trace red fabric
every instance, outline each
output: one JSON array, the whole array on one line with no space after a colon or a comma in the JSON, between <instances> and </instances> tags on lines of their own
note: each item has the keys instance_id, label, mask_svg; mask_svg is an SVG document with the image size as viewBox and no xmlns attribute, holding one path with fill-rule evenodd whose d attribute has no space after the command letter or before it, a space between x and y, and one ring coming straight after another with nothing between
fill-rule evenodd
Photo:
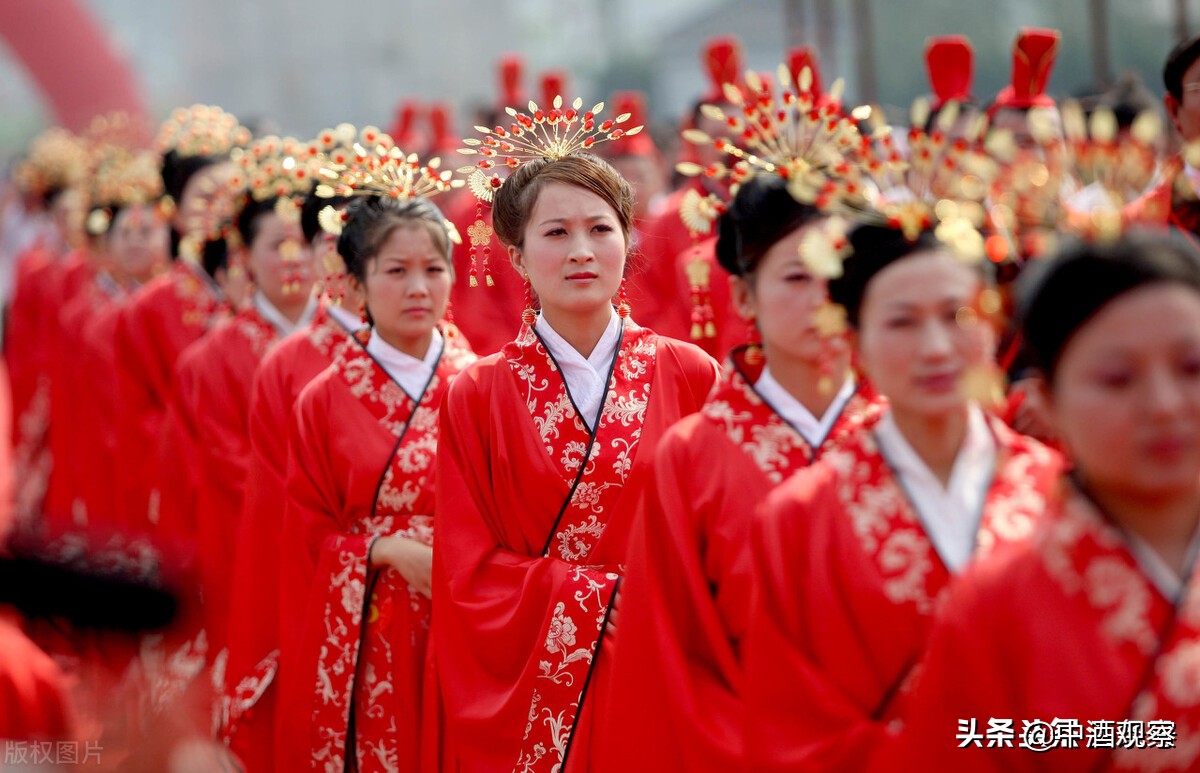
<instances>
[{"instance_id":1,"label":"red fabric","mask_svg":"<svg viewBox=\"0 0 1200 773\"><path fill-rule=\"evenodd\" d=\"M528 331L498 355L486 358L462 373L448 397L441 416L443 439L438 460L438 536L434 554L435 618L432 647L439 700L425 711L427 718L437 717L441 757L432 767L446 771L550 770L571 743L569 769L585 769L590 762L590 725L605 714L605 656L594 651L602 631L607 597L620 573L636 505L646 487L657 443L672 423L700 408L717 375L716 364L696 348L667 339L627 323L597 436L600 461L587 467L584 481L571 492L571 470L577 475L584 447L564 440L578 437L582 425L544 351ZM554 676L570 671L571 682L555 683ZM586 702L579 717L574 715L586 687ZM630 395L614 402L613 392Z\"/></svg>"},{"instance_id":2,"label":"red fabric","mask_svg":"<svg viewBox=\"0 0 1200 773\"><path fill-rule=\"evenodd\" d=\"M109 301L91 319L86 330L81 331L80 361L76 367L90 376L86 385L87 400L82 402L83 407L76 419L80 437L89 439L86 444L72 447L81 456L75 466L79 473L77 489L90 523L108 531L118 528L118 492L115 484L121 464L118 446L120 401L115 346L115 332L118 317L127 298ZM80 395L71 399L81 400Z\"/></svg>"},{"instance_id":3,"label":"red fabric","mask_svg":"<svg viewBox=\"0 0 1200 773\"><path fill-rule=\"evenodd\" d=\"M195 542L202 585L205 623L211 652L217 654L226 646L232 578L232 551L241 514L250 452L248 433L251 388L255 371L269 348L279 341L278 331L253 308L247 308L200 340L181 358L178 366L180 383L194 382L191 401L179 405L191 414L190 423L194 428L197 469L194 508Z\"/></svg>"},{"instance_id":4,"label":"red fabric","mask_svg":"<svg viewBox=\"0 0 1200 773\"><path fill-rule=\"evenodd\" d=\"M356 340L340 345L333 365L304 388L297 402L291 429L287 482L288 500L283 543L286 556L300 554L301 562L285 559L282 610L303 610L300 640L284 641L280 752L286 757L281 769L416 770L420 757L420 707L430 615L429 601L415 592L397 571L371 571L368 560L371 544L380 536L399 534L428 543L434 536L434 462L438 441L438 413L450 381L475 357L449 337L435 375L418 405L393 381ZM356 750L356 763L345 758Z\"/></svg>"},{"instance_id":5,"label":"red fabric","mask_svg":"<svg viewBox=\"0 0 1200 773\"><path fill-rule=\"evenodd\" d=\"M1025 109L1036 107L1055 107L1055 101L1045 93L1061 42L1061 32L1052 29L1022 28L1015 39L1012 55L1012 81L998 93L991 110L1002 108Z\"/></svg>"},{"instance_id":6,"label":"red fabric","mask_svg":"<svg viewBox=\"0 0 1200 773\"><path fill-rule=\"evenodd\" d=\"M729 275L717 262L715 256L715 238L706 238L697 243L679 217L679 205L689 189L704 192L698 181L693 180L689 185L674 192L668 197L657 215L649 217L639 228L634 252L637 256L634 270L627 281L627 293L636 316L661 335L694 343L716 358L726 358L734 347L745 342L746 324L734 310L729 285ZM690 291L687 264L698 257L710 266L708 295L716 337L692 338L693 299Z\"/></svg>"},{"instance_id":7,"label":"red fabric","mask_svg":"<svg viewBox=\"0 0 1200 773\"><path fill-rule=\"evenodd\" d=\"M89 255L78 249L57 261L48 261L31 268L24 280L30 289L27 311L18 315L29 321L31 328L17 331L21 336L32 335L25 345L24 390L21 398L27 400L22 411L15 415L14 460L17 477L16 505L18 517L26 520L41 519L44 514L46 493L54 462L50 446L51 423L56 390L61 392L66 366L64 351L65 339L60 317L63 310L90 280L92 270ZM56 397L60 405L64 397L60 394Z\"/></svg>"},{"instance_id":8,"label":"red fabric","mask_svg":"<svg viewBox=\"0 0 1200 773\"><path fill-rule=\"evenodd\" d=\"M880 404L860 394L850 400L822 446L815 450L753 390L763 365L749 366L739 352L727 367L721 382L700 412L682 419L665 435L657 450L651 488L631 538L614 639L611 700L621 710L610 712L595 746L606 757L597 769L617 770L630 764L630 750L637 750L635 770L732 771L742 765L742 672L738 652L748 624L751 567L749 541L751 517L757 504L788 475L879 416Z\"/></svg>"},{"instance_id":9,"label":"red fabric","mask_svg":"<svg viewBox=\"0 0 1200 773\"><path fill-rule=\"evenodd\" d=\"M12 426L14 445L17 441L17 419L23 415L31 402L36 388L38 369L37 365L41 340L39 331L43 329L47 304L45 298L47 267L57 262L54 255L38 246L22 254L16 261L13 295L6 312L5 327L5 357L8 367L12 399Z\"/></svg>"},{"instance_id":10,"label":"red fabric","mask_svg":"<svg viewBox=\"0 0 1200 773\"><path fill-rule=\"evenodd\" d=\"M44 506L45 516L52 531L59 532L86 525L89 521L84 491L96 485L90 479L106 466L111 469L112 458L98 464L100 436L100 410L113 410L111 371L106 371L93 354L97 332L93 329L96 319L114 304L119 289L108 276L91 278L61 310L52 357L50 421L48 442L53 464Z\"/></svg>"},{"instance_id":11,"label":"red fabric","mask_svg":"<svg viewBox=\"0 0 1200 773\"><path fill-rule=\"evenodd\" d=\"M947 103L953 101L961 103L971 101L974 73L974 52L968 37L960 35L932 36L926 41L925 58L927 73L934 97L932 109L939 109Z\"/></svg>"},{"instance_id":12,"label":"red fabric","mask_svg":"<svg viewBox=\"0 0 1200 773\"><path fill-rule=\"evenodd\" d=\"M884 739L885 725L902 711L911 670L924 651L935 610L952 579L869 432L862 432L771 493L752 526L754 600L744 650L746 751L750 770L861 770ZM991 420L997 447L997 465L977 537L977 555L987 555L999 545L1027 538L1043 513L1045 499L1056 484L1061 462L1055 453Z\"/></svg>"},{"instance_id":13,"label":"red fabric","mask_svg":"<svg viewBox=\"0 0 1200 773\"><path fill-rule=\"evenodd\" d=\"M483 267L484 247L478 248L477 270L478 287L469 287L470 253L469 230L477 220L477 201L467 191L448 202L445 215L456 227L464 243L454 248L455 281L451 293L454 322L470 342L474 350L482 356L496 352L513 338L521 324L521 314L524 307L524 283L510 262L507 251L493 234L490 244L489 270L495 286L487 286ZM490 228L491 222L490 206L485 204L482 209L482 218Z\"/></svg>"},{"instance_id":14,"label":"red fabric","mask_svg":"<svg viewBox=\"0 0 1200 773\"><path fill-rule=\"evenodd\" d=\"M732 36L718 36L709 39L705 44L703 63L711 84L709 93L704 97L707 102L725 102L723 87L727 84L739 84L744 74L745 67L739 39Z\"/></svg>"},{"instance_id":15,"label":"red fabric","mask_svg":"<svg viewBox=\"0 0 1200 773\"><path fill-rule=\"evenodd\" d=\"M1200 762L1200 701L1192 655L1200 644L1200 589L1194 574L1180 614L1166 643L1161 640L1172 616L1172 604L1142 572L1121 534L1064 481L1063 495L1054 499L1051 514L1032 541L992 561L977 564L956 583L934 630L906 713L901 738L880 757L881 769L907 769L907 760L919 760L919 769L931 771L997 771L1196 770ZM1111 750L1085 748L1088 721L1126 719L1175 721L1178 748L1119 752L1116 766ZM1079 720L1085 731L1078 747L1039 753L1017 747L1024 720L1052 721L1057 718ZM959 719L976 719L978 732L986 735L991 718L1014 720L1013 749L1001 748L958 748Z\"/></svg>"},{"instance_id":16,"label":"red fabric","mask_svg":"<svg viewBox=\"0 0 1200 773\"><path fill-rule=\"evenodd\" d=\"M4 611L0 611L0 738L13 741L66 740L70 731L67 679L57 664L22 633Z\"/></svg>"},{"instance_id":17,"label":"red fabric","mask_svg":"<svg viewBox=\"0 0 1200 773\"><path fill-rule=\"evenodd\" d=\"M279 540L283 527L289 427L295 402L301 390L332 363L333 348L348 340L348 334L321 306L312 323L283 340L265 356L254 377L250 400L249 423L250 454L241 520L237 530L233 566L233 588L239 590L231 599L225 693L229 708L221 734L250 773L275 769L275 725L278 689L273 682L278 664L282 622L278 603L263 603L280 597L281 550L269 548ZM299 620L293 620L286 637L299 636ZM253 684L262 688L248 692L237 687Z\"/></svg>"},{"instance_id":18,"label":"red fabric","mask_svg":"<svg viewBox=\"0 0 1200 773\"><path fill-rule=\"evenodd\" d=\"M115 344L121 405L119 448L121 474L117 481L121 496L119 516L128 528L142 532L148 528L149 497L157 467L153 461L170 399L176 361L182 351L205 334L218 311L218 303L213 290L199 274L202 270L177 260L169 272L153 280L136 293L117 320Z\"/></svg>"}]
</instances>

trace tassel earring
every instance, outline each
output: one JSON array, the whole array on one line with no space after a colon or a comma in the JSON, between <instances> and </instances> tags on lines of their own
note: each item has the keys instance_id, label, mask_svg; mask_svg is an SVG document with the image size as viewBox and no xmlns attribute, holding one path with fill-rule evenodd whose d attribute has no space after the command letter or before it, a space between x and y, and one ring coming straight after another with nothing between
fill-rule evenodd
<instances>
[{"instance_id":1,"label":"tassel earring","mask_svg":"<svg viewBox=\"0 0 1200 773\"><path fill-rule=\"evenodd\" d=\"M528 327L532 327L536 321L537 313L535 307L534 295L532 287L527 274L524 277L525 307L522 313L522 321Z\"/></svg>"},{"instance_id":2,"label":"tassel earring","mask_svg":"<svg viewBox=\"0 0 1200 773\"><path fill-rule=\"evenodd\" d=\"M629 318L631 311L631 307L626 294L626 286L624 277L621 281L618 295L617 314L623 320Z\"/></svg>"},{"instance_id":3,"label":"tassel earring","mask_svg":"<svg viewBox=\"0 0 1200 773\"><path fill-rule=\"evenodd\" d=\"M745 360L748 365L757 365L762 363L764 359L761 337L761 334L757 326L756 318L752 316L747 321L747 348L745 354Z\"/></svg>"}]
</instances>

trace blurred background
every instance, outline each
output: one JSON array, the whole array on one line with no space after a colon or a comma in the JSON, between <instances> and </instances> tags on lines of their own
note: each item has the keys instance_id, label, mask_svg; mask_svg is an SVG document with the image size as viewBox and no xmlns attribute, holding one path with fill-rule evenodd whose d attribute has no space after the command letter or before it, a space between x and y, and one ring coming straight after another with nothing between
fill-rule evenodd
<instances>
[{"instance_id":1,"label":"blurred background","mask_svg":"<svg viewBox=\"0 0 1200 773\"><path fill-rule=\"evenodd\" d=\"M1156 97L1162 93L1159 71L1170 47L1200 22L1200 0L645 0L352 0L340 4L315 0L0 0L0 30L7 44L0 48L0 161L17 153L45 124L81 121L51 95L73 91L74 102L103 101L114 87L158 122L173 107L201 101L220 105L250 124L303 138L340 121L389 127L401 98L450 99L456 107L460 133L476 109L495 105L498 91L495 63L504 52L518 52L526 59L525 93L538 100L537 75L548 68L567 72L566 92L595 101L620 88L646 91L652 120L669 131L707 85L698 54L706 38L722 33L740 37L749 67L774 70L788 47L806 42L819 50L826 85L839 75L846 79L848 101L905 106L927 90L922 54L926 36L959 32L970 37L976 49L976 98L986 103L1009 78L1011 42L1018 26L1051 26L1063 31L1063 44L1049 89L1054 96L1095 94L1124 72L1137 73ZM115 106L100 103L93 109L73 108L90 114Z\"/></svg>"}]
</instances>

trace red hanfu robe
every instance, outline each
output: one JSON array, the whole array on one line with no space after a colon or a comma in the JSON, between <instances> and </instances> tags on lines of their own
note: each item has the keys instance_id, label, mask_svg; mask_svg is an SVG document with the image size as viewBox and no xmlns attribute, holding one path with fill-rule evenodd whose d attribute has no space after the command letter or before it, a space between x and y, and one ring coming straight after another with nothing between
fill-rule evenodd
<instances>
[{"instance_id":1,"label":"red hanfu robe","mask_svg":"<svg viewBox=\"0 0 1200 773\"><path fill-rule=\"evenodd\" d=\"M14 316L26 324L18 323L13 335L29 340L17 344L18 363L25 358L19 370L22 375L14 385L23 404L14 415L14 461L17 483L16 498L17 518L30 524L41 515L53 465L52 453L49 447L54 378L65 355L60 316L63 310L89 281L93 271L88 252L77 249L60 260L40 262L28 271L23 281L28 291L15 299L25 308L14 308Z\"/></svg>"},{"instance_id":2,"label":"red hanfu robe","mask_svg":"<svg viewBox=\"0 0 1200 773\"><path fill-rule=\"evenodd\" d=\"M150 494L158 468L154 461L173 385L176 360L183 351L207 332L220 308L216 291L201 268L177 259L169 272L153 280L136 293L118 319L115 339L121 400L120 477L117 482L121 491L120 515L128 529L143 531L150 527Z\"/></svg>"},{"instance_id":3,"label":"red hanfu robe","mask_svg":"<svg viewBox=\"0 0 1200 773\"><path fill-rule=\"evenodd\" d=\"M221 736L251 773L275 769L275 725L278 690L274 682L278 669L281 638L300 636L302 620L292 619L282 634L279 604L262 602L280 597L280 575L284 562L279 550L263 548L278 541L283 528L289 428L294 405L301 389L332 364L335 348L351 339L350 332L341 326L322 304L310 324L284 339L265 356L254 377L250 401L248 436L250 448L241 521L238 526L233 559L233 578L224 694L221 699Z\"/></svg>"},{"instance_id":4,"label":"red hanfu robe","mask_svg":"<svg viewBox=\"0 0 1200 773\"><path fill-rule=\"evenodd\" d=\"M102 313L116 305L124 292L108 274L98 274L61 310L57 351L51 364L51 412L48 441L52 467L43 508L45 524L53 535L89 526L91 520L85 497L96 489L95 475L113 473L113 458L102 450L101 413L113 411L113 373L96 351L97 335L93 328ZM104 484L111 485L112 477L105 477ZM111 335L111 324L105 325Z\"/></svg>"},{"instance_id":5,"label":"red hanfu robe","mask_svg":"<svg viewBox=\"0 0 1200 773\"><path fill-rule=\"evenodd\" d=\"M1149 579L1130 550L1127 538L1066 481L1049 514L1031 542L968 571L955 585L935 627L906 712L899 742L879 756L879 769L904 769L909 759L924 771L1193 771L1200 768L1200 578L1193 572L1178 604ZM1023 736L1025 722L1044 723L1051 749L1040 753L1020 746L1023 740L1036 744L1037 735ZM1173 748L1156 748L1165 738L1160 723L1174 723ZM1011 720L1012 732L1004 743L993 721ZM1065 725L1072 719L1080 727L1076 734ZM1106 747L1096 747L1096 740L1106 737Z\"/></svg>"},{"instance_id":6,"label":"red hanfu robe","mask_svg":"<svg viewBox=\"0 0 1200 773\"><path fill-rule=\"evenodd\" d=\"M89 524L111 531L118 528L118 489L116 483L121 465L118 444L121 404L115 346L115 333L118 318L129 296L125 296L108 302L90 321L86 330L81 331L81 359L78 367L91 376L87 385L88 401L77 420L81 436L94 439L95 446L79 449L87 456L78 481L78 489Z\"/></svg>"},{"instance_id":7,"label":"red hanfu robe","mask_svg":"<svg viewBox=\"0 0 1200 773\"><path fill-rule=\"evenodd\" d=\"M452 379L475 358L456 335L446 335L440 360L422 396L408 396L357 340L340 345L333 365L304 388L297 402L292 424L287 479L288 500L283 543L284 552L302 551L300 573L312 565L309 582L297 577L297 565L290 563L283 577L284 611L305 608L299 640L284 642L280 749L286 770L415 770L420 760L421 710L430 606L395 570L373 571L369 565L369 550L377 537L398 534L430 544L434 537L434 462L438 447L440 409Z\"/></svg>"},{"instance_id":8,"label":"red hanfu robe","mask_svg":"<svg viewBox=\"0 0 1200 773\"><path fill-rule=\"evenodd\" d=\"M754 602L744 648L746 755L750 770L860 770L885 737L885 726L902 712L910 674L923 653L936 610L953 579L883 455L871 430L859 433L772 492L752 524ZM976 534L976 557L986 555L1001 545L1027 539L1042 516L1062 463L1055 453L993 419L988 420L996 445L996 463Z\"/></svg>"},{"instance_id":9,"label":"red hanfu robe","mask_svg":"<svg viewBox=\"0 0 1200 773\"><path fill-rule=\"evenodd\" d=\"M847 402L821 445L815 448L754 390L764 364L749 365L740 349L731 358L720 384L699 412L676 423L659 444L651 489L631 539L627 568L620 595L611 684L611 707L598 744L610 758L599 769L738 771L742 761L742 673L738 650L748 625L750 589L750 523L755 508L775 486L853 433L877 421L882 402L859 391Z\"/></svg>"},{"instance_id":10,"label":"red hanfu robe","mask_svg":"<svg viewBox=\"0 0 1200 773\"><path fill-rule=\"evenodd\" d=\"M194 539L204 602L204 618L211 653L215 656L225 647L232 577L232 551L240 517L250 451L248 436L250 392L255 371L268 349L280 340L279 331L251 305L215 328L180 357L178 383L189 385L177 395L179 410L189 415L183 423L193 434L194 449L188 453L196 460L194 499L161 512L160 528ZM188 520L176 528L165 520L176 515Z\"/></svg>"},{"instance_id":11,"label":"red hanfu robe","mask_svg":"<svg viewBox=\"0 0 1200 773\"><path fill-rule=\"evenodd\" d=\"M446 771L556 771L570 750L571 767L581 770L590 762L589 725L604 715L605 697L594 688L605 680L592 670L608 668L599 648L611 600L621 574L636 505L647 485L657 443L673 422L700 409L717 376L717 364L695 347L659 336L626 320L610 372L607 393L594 433L581 421L554 362L533 330L527 329L498 354L480 361L458 379L442 413L443 442L438 464L438 538L434 553L435 618L433 660L440 704L426 715L440 718L439 769Z\"/></svg>"}]
</instances>

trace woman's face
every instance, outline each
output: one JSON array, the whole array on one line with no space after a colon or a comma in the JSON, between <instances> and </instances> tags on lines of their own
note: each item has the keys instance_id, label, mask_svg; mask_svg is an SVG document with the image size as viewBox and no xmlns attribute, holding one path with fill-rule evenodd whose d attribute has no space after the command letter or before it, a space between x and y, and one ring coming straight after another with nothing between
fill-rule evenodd
<instances>
[{"instance_id":1,"label":"woman's face","mask_svg":"<svg viewBox=\"0 0 1200 773\"><path fill-rule=\"evenodd\" d=\"M246 253L246 267L257 288L271 304L280 309L293 305L306 303L311 291L314 275L312 250L305 240L299 222L287 222L272 210L257 216L257 229Z\"/></svg>"},{"instance_id":2,"label":"woman's face","mask_svg":"<svg viewBox=\"0 0 1200 773\"><path fill-rule=\"evenodd\" d=\"M175 228L182 234L202 234L210 238L216 238L220 227L232 217L233 207L233 195L229 183L236 171L232 163L224 162L204 167L189 178L185 186L175 214Z\"/></svg>"},{"instance_id":3,"label":"woman's face","mask_svg":"<svg viewBox=\"0 0 1200 773\"><path fill-rule=\"evenodd\" d=\"M1068 447L1082 478L1097 489L1140 498L1167 496L1195 488L1200 477L1200 293L1177 284L1160 283L1139 288L1113 299L1072 336L1061 353L1053 382L1044 395L1053 426Z\"/></svg>"},{"instance_id":4,"label":"woman's face","mask_svg":"<svg viewBox=\"0 0 1200 773\"><path fill-rule=\"evenodd\" d=\"M966 399L962 383L972 367L984 366L992 347L992 333L972 310L981 287L977 273L942 251L928 251L905 257L879 271L868 283L860 311L857 344L860 364L878 391L889 399L892 409L931 419L944 417L962 408Z\"/></svg>"},{"instance_id":5,"label":"woman's face","mask_svg":"<svg viewBox=\"0 0 1200 773\"><path fill-rule=\"evenodd\" d=\"M828 300L827 281L815 276L806 268L799 252L799 245L809 229L818 226L811 224L798 228L770 247L759 262L752 278L731 278L734 302L743 318L754 320L770 360L786 358L815 366L828 351L829 342L817 332L814 322L814 312Z\"/></svg>"},{"instance_id":6,"label":"woman's face","mask_svg":"<svg viewBox=\"0 0 1200 773\"><path fill-rule=\"evenodd\" d=\"M414 224L394 228L384 241L375 257L368 261L362 290L377 331L388 343L409 353L431 334L433 329L444 317L452 283L452 278L447 259L426 227Z\"/></svg>"},{"instance_id":7,"label":"woman's face","mask_svg":"<svg viewBox=\"0 0 1200 773\"><path fill-rule=\"evenodd\" d=\"M552 181L540 190L525 228L523 247L509 249L516 270L527 276L544 310L563 315L595 313L601 306L609 304L617 293L623 276L627 244L617 213L603 198L583 188Z\"/></svg>"},{"instance_id":8,"label":"woman's face","mask_svg":"<svg viewBox=\"0 0 1200 773\"><path fill-rule=\"evenodd\" d=\"M168 226L164 219L149 205L134 205L122 208L117 214L108 234L108 246L116 274L143 283L150 279L157 270L167 263L169 248Z\"/></svg>"}]
</instances>

